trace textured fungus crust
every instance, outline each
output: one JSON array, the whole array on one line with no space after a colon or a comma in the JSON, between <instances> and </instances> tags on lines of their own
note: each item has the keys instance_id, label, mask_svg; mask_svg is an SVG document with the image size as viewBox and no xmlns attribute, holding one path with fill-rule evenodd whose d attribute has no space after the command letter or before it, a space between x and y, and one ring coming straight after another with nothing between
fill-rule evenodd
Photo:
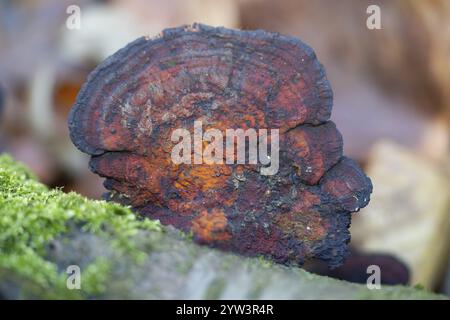
<instances>
[{"instance_id":1,"label":"textured fungus crust","mask_svg":"<svg viewBox=\"0 0 450 320\"><path fill-rule=\"evenodd\" d=\"M139 38L107 59L94 70L81 90L69 118L71 138L80 150L92 156L90 165L93 171L106 178L105 187L113 192L113 199L133 206L141 214L192 233L197 242L251 256L264 255L278 262L298 264L309 258L318 258L328 261L330 266L340 265L346 254L346 244L349 240L350 213L368 204L372 187L370 181L353 161L342 156L342 137L329 119L332 105L332 92L324 71L312 49L297 39L263 31L241 31L194 25L166 30L157 39ZM192 133L195 120L202 120L204 129L215 128L223 132L227 129L280 129L280 163L277 175L265 176L260 174L260 165L196 164L174 164L171 159L172 142L171 135L175 129L186 128Z\"/></svg>"}]
</instances>

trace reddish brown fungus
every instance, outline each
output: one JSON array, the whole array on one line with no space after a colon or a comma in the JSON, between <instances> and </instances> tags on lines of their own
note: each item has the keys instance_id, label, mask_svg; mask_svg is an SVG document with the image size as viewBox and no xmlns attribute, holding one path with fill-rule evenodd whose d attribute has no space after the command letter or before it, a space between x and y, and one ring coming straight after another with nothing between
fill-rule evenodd
<instances>
[{"instance_id":1,"label":"reddish brown fungus","mask_svg":"<svg viewBox=\"0 0 450 320\"><path fill-rule=\"evenodd\" d=\"M139 38L107 59L94 70L81 90L69 118L69 124L72 141L82 151L92 156L90 165L93 171L105 178L105 187L114 192L116 200L133 206L139 213L193 234L195 241L250 256L264 255L278 262L300 264L306 259L314 257L325 260L332 266L340 265L346 255L349 238L350 213L368 204L372 187L370 181L353 161L342 156L342 137L329 119L332 105L332 91L323 69L312 49L297 39L263 31L241 31L194 25L165 30L158 39ZM279 129L279 171L274 175L261 175L261 164L175 164L170 157L175 143L170 140L175 129L184 128L192 132L194 121L200 120L205 128L214 128L224 132L228 129Z\"/></svg>"}]
</instances>

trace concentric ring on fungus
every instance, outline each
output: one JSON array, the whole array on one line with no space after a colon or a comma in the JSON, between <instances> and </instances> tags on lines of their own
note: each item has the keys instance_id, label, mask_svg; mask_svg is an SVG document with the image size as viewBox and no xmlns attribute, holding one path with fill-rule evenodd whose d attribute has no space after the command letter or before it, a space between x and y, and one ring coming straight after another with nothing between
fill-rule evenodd
<instances>
[{"instance_id":1,"label":"concentric ring on fungus","mask_svg":"<svg viewBox=\"0 0 450 320\"><path fill-rule=\"evenodd\" d=\"M120 50L100 64L90 75L81 90L69 118L70 138L80 150L92 156L90 164L93 171L105 178L105 187L112 191L112 199L132 206L141 214L193 234L197 242L249 256L266 256L277 262L300 265L308 258L320 258L337 267L346 256L351 213L367 205L372 188L370 180L353 161L342 155L342 138L330 118L333 93L323 68L312 49L297 39L263 31L240 31L196 25L165 30L157 39L140 38ZM190 130L199 119L206 128L227 129L280 129L280 156L278 173L271 176L261 175L259 164L175 164L171 159L171 133L180 127Z\"/></svg>"}]
</instances>

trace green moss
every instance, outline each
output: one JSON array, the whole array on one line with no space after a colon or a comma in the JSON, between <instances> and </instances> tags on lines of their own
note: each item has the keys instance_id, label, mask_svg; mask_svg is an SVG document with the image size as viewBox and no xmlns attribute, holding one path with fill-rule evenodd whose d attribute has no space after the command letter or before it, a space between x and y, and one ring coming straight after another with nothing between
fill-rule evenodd
<instances>
[{"instance_id":1,"label":"green moss","mask_svg":"<svg viewBox=\"0 0 450 320\"><path fill-rule=\"evenodd\" d=\"M0 155L0 282L6 281L11 274L20 278L21 283L28 283L30 293L39 297L54 298L82 298L97 294L102 291L107 278L108 262L100 257L83 268L83 283L82 290L67 290L66 285L67 274L46 258L46 250L51 242L59 236L69 231L71 224L81 224L84 231L100 236L108 241L115 249L134 255L137 260L142 260L143 253L134 247L134 242L129 240L141 230L161 230L159 223L147 219L141 220L129 209L113 203L89 200L74 193L65 193L60 190L50 190L45 186L37 181L34 175L22 165L18 164L7 155Z\"/></svg>"},{"instance_id":2,"label":"green moss","mask_svg":"<svg viewBox=\"0 0 450 320\"><path fill-rule=\"evenodd\" d=\"M271 268L269 267L273 266L273 261L270 260L263 256L258 256L257 258L260 265L265 268Z\"/></svg>"}]
</instances>

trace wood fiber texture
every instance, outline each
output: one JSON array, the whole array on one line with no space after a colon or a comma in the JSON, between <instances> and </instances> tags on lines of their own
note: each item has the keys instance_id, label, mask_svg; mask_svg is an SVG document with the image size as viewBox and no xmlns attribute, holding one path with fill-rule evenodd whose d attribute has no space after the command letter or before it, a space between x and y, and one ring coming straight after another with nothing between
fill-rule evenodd
<instances>
[{"instance_id":1,"label":"wood fiber texture","mask_svg":"<svg viewBox=\"0 0 450 320\"><path fill-rule=\"evenodd\" d=\"M80 150L92 156L90 166L94 172L105 178L105 187L111 191L111 199L130 205L143 215L192 233L196 242L250 256L264 256L281 263L300 265L308 258L320 258L333 267L341 264L347 253L351 213L367 205L372 188L371 183L355 162L342 155L343 141L333 122L329 121L332 105L332 91L323 68L312 49L297 39L263 31L239 31L196 24L166 30L156 39L139 38L108 58L94 70L81 90L69 117L70 138ZM228 129L279 129L280 137L279 169L276 175L261 175L261 164L175 164L170 157L175 143L170 140L174 129L185 128L192 132L195 120L203 122L203 131L213 127L224 132Z\"/></svg>"}]
</instances>

